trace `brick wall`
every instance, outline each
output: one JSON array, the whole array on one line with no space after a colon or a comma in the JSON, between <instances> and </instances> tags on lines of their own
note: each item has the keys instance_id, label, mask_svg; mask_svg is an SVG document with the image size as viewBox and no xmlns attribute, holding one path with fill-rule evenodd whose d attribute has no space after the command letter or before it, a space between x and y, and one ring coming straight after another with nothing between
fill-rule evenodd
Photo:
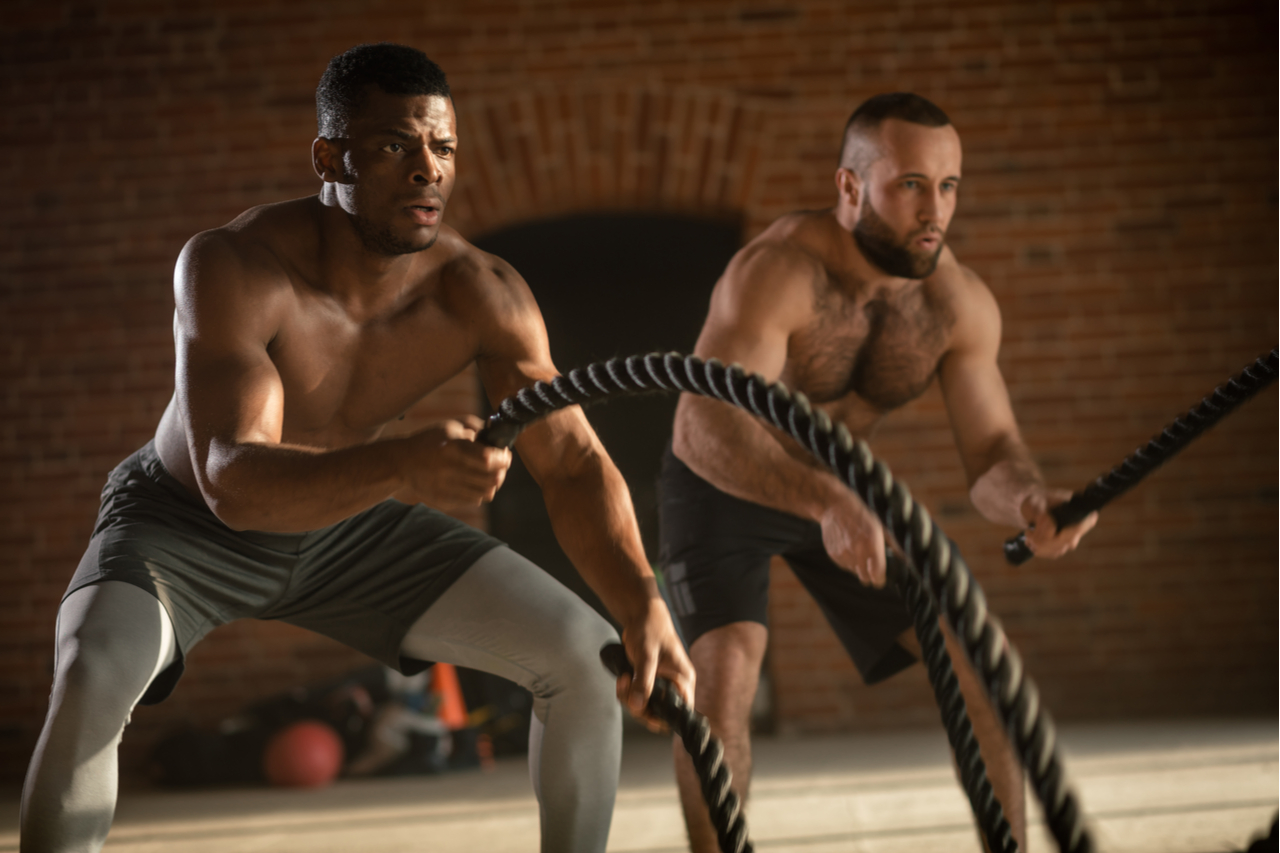
<instances>
[{"instance_id":1,"label":"brick wall","mask_svg":"<svg viewBox=\"0 0 1280 853\"><path fill-rule=\"evenodd\" d=\"M741 214L750 236L787 209L828 206L839 131L851 108L871 93L909 88L932 97L951 114L965 145L965 185L950 239L960 257L990 284L1005 312L1003 366L1025 435L1053 482L1079 487L1277 340L1277 120L1275 5L1243 2L645 2L473 2L443 9L399 2L114 2L10 3L0 30L0 78L6 102L0 177L10 196L0 215L0 461L0 541L9 593L0 605L0 776L19 777L45 709L56 604L89 534L105 472L149 436L172 390L171 265L191 234L224 223L248 206L315 192L308 156L315 84L328 57L359 41L396 40L422 47L449 71L461 122L460 178L447 220L470 236L557 213L617 208ZM1277 689L1276 395L1272 389L1114 507L1079 555L1012 571L998 560L1002 535L970 509L937 391L892 417L872 443L960 544L1059 718L1275 712ZM869 691L861 686L788 571L775 573L773 669L783 723L795 729L828 729L934 719L919 671ZM152 738L181 718L207 723L286 683L310 680L356 665L359 656L285 625L242 623L219 630L191 655L190 672L168 704L138 711L125 748L133 768ZM473 378L465 375L420 406L415 421L475 407Z\"/></svg>"}]
</instances>

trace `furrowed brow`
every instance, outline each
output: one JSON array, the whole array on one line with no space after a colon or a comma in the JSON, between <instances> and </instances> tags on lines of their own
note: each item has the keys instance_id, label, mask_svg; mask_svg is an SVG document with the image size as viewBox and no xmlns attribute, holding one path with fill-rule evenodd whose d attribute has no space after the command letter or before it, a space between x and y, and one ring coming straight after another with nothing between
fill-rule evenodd
<instances>
[{"instance_id":1,"label":"furrowed brow","mask_svg":"<svg viewBox=\"0 0 1280 853\"><path fill-rule=\"evenodd\" d=\"M387 128L381 131L382 135L395 137L405 141L413 142L419 141L420 136L398 128ZM457 143L454 137L431 138L430 144L446 144L451 145Z\"/></svg>"},{"instance_id":2,"label":"furrowed brow","mask_svg":"<svg viewBox=\"0 0 1280 853\"><path fill-rule=\"evenodd\" d=\"M898 180L916 179L923 180L930 180L929 176L922 173L905 173L898 176ZM959 182L961 179L959 175L952 175L941 179L944 181L950 181Z\"/></svg>"}]
</instances>

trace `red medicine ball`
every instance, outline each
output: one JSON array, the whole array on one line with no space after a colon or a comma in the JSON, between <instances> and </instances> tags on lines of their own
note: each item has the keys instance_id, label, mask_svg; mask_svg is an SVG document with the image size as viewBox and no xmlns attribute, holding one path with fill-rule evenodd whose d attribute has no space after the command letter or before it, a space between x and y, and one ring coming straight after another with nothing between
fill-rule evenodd
<instances>
[{"instance_id":1,"label":"red medicine ball","mask_svg":"<svg viewBox=\"0 0 1280 853\"><path fill-rule=\"evenodd\" d=\"M317 720L303 720L286 727L272 736L267 745L263 760L264 774L271 784L284 787L324 787L337 777L343 764L344 748L341 739L331 726Z\"/></svg>"}]
</instances>

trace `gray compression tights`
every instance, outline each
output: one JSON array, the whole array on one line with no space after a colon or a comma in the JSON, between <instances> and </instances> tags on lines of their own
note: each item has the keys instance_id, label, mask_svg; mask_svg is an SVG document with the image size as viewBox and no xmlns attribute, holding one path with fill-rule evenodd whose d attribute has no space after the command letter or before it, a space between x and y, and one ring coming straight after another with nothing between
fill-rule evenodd
<instances>
[{"instance_id":1,"label":"gray compression tights","mask_svg":"<svg viewBox=\"0 0 1280 853\"><path fill-rule=\"evenodd\" d=\"M534 693L534 715L530 735L530 773L540 806L543 851L604 851L620 772L621 720L612 680L598 660L599 648L617 637L613 628L578 597L528 561L503 546L483 555L411 628L401 647L407 656L458 664L511 679ZM62 604L58 621L55 674L48 715L31 763L23 793L21 825L21 853L97 853L111 826L117 794L117 746L128 718L150 681L174 659L174 634L166 611L150 593L125 582L106 582L77 590Z\"/></svg>"},{"instance_id":2,"label":"gray compression tights","mask_svg":"<svg viewBox=\"0 0 1280 853\"><path fill-rule=\"evenodd\" d=\"M117 747L128 718L150 681L172 661L175 653L174 634L167 612L152 594L125 582L106 582L77 590L64 601L59 612L55 657L55 673L48 714L31 762L23 792L20 848L23 853L95 853L105 841L115 808L117 785Z\"/></svg>"},{"instance_id":3,"label":"gray compression tights","mask_svg":"<svg viewBox=\"0 0 1280 853\"><path fill-rule=\"evenodd\" d=\"M502 546L485 554L413 625L401 648L406 655L426 660L445 661L502 676L530 690L534 698L530 737L529 770L540 808L543 853L605 851L619 775L621 743L621 708L615 697L614 680L601 664L598 652L603 645L618 638L613 628L581 599L524 558Z\"/></svg>"}]
</instances>

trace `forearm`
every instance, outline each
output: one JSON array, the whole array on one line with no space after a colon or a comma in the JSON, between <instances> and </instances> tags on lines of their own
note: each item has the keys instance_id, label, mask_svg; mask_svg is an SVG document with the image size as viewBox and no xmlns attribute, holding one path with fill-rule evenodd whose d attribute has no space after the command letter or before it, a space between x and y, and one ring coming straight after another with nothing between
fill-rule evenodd
<instances>
[{"instance_id":1,"label":"forearm","mask_svg":"<svg viewBox=\"0 0 1280 853\"><path fill-rule=\"evenodd\" d=\"M1028 521L1024 513L1024 505L1028 498L1045 491L1044 479L1025 445L1017 438L1005 438L996 446L990 456L992 460L983 473L975 479L970 489L971 501L983 516L994 523L1012 527L1024 527Z\"/></svg>"},{"instance_id":2,"label":"forearm","mask_svg":"<svg viewBox=\"0 0 1280 853\"><path fill-rule=\"evenodd\" d=\"M399 440L394 439L333 450L281 444L212 442L197 476L203 494L212 511L231 528L275 532L298 532L317 529L341 521L390 497L403 485L397 451Z\"/></svg>"},{"instance_id":3,"label":"forearm","mask_svg":"<svg viewBox=\"0 0 1280 853\"><path fill-rule=\"evenodd\" d=\"M556 539L584 580L599 597L611 614L625 627L644 617L646 611L659 597L655 578L645 555L629 493L621 475L606 456L593 454L580 459L572 471L557 472L540 483Z\"/></svg>"},{"instance_id":4,"label":"forearm","mask_svg":"<svg viewBox=\"0 0 1280 853\"><path fill-rule=\"evenodd\" d=\"M790 453L770 431L750 415L717 401L684 395L677 411L673 444L675 455L701 477L730 495L808 519L819 520L831 502L851 493L834 475Z\"/></svg>"}]
</instances>

